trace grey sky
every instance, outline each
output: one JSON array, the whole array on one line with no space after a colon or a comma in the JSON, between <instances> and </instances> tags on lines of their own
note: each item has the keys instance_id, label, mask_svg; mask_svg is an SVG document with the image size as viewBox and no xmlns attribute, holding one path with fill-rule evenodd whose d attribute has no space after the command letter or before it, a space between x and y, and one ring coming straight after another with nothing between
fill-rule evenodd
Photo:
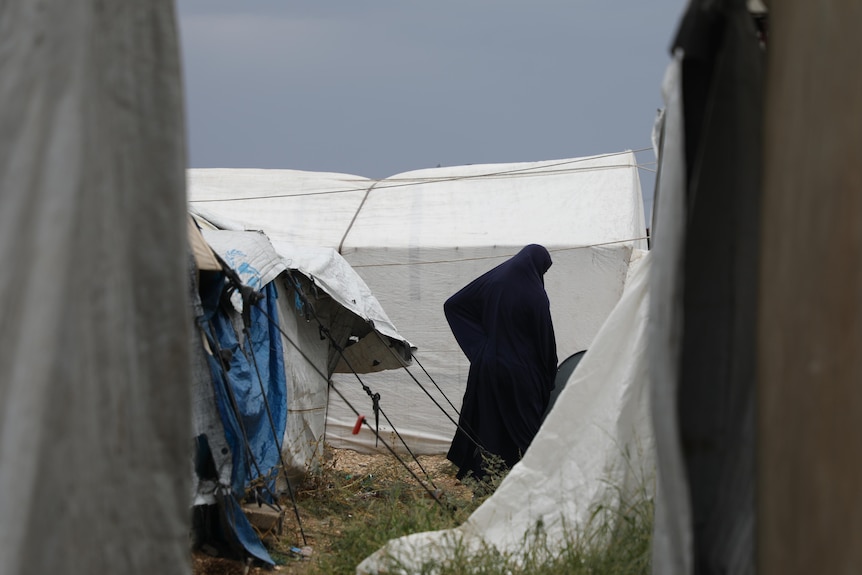
<instances>
[{"instance_id":1,"label":"grey sky","mask_svg":"<svg viewBox=\"0 0 862 575\"><path fill-rule=\"evenodd\" d=\"M379 178L414 169L437 166L558 159L649 147L653 120L661 102L660 85L668 59L668 49L686 0L438 0L422 3L403 0L178 0L184 67L191 167L269 167L339 172ZM640 171L643 188L651 190L650 172ZM652 152L637 154L640 162L653 162Z\"/></svg>"}]
</instances>

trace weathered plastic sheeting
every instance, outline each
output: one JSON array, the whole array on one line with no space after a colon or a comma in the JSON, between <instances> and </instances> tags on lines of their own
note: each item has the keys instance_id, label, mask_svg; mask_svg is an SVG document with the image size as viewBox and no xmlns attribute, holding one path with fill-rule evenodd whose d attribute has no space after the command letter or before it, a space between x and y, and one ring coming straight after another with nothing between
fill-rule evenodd
<instances>
[{"instance_id":1,"label":"weathered plastic sheeting","mask_svg":"<svg viewBox=\"0 0 862 575\"><path fill-rule=\"evenodd\" d=\"M425 573L423 565L443 564L456 559L458 553L470 554L489 547L507 555L517 556L525 551L526 536L539 524L543 526L544 542L550 550L564 546L568 537L585 527L601 504L611 513L621 499L641 493L651 496L654 490L654 447L649 403L646 318L649 307L650 255L637 253L632 266L632 274L624 293L567 383L522 460L514 466L495 492L461 526L448 530L414 534L392 540L357 566L357 573Z\"/></svg>"},{"instance_id":2,"label":"weathered plastic sheeting","mask_svg":"<svg viewBox=\"0 0 862 575\"><path fill-rule=\"evenodd\" d=\"M335 341L345 352L343 358L340 353L330 359L326 373L367 373L409 365L411 345L401 336L372 292L351 266L333 248L298 246L271 240L263 233L204 229L202 233L205 239L238 274L245 284L258 289L288 269L297 271L311 282L308 294L316 299L322 292L348 313L335 316L333 311L328 315L325 327L332 330L341 329L346 332L344 339ZM240 294L236 293L230 298L238 312L242 309ZM356 341L348 340L352 335ZM309 314L309 321L315 319Z\"/></svg>"},{"instance_id":3,"label":"weathered plastic sheeting","mask_svg":"<svg viewBox=\"0 0 862 575\"><path fill-rule=\"evenodd\" d=\"M190 214L201 229L233 231L254 231L253 227L249 228L246 226L219 212L215 212L207 209L199 205L194 205L190 204L188 208Z\"/></svg>"},{"instance_id":4,"label":"weathered plastic sheeting","mask_svg":"<svg viewBox=\"0 0 862 575\"><path fill-rule=\"evenodd\" d=\"M219 455L213 453L218 441L225 440L231 456L231 477L229 488L197 495L196 502L211 497L221 501L220 510L223 534L251 556L270 564L274 564L245 515L235 513L248 490L253 489L262 500L269 501L276 490L276 478L281 470L280 448L286 426L287 408L283 352L277 323L266 318L278 316L276 287L271 281L260 289L261 300L245 314L220 304L224 278L220 275L217 281L202 289L203 307L206 320L202 325L212 355L205 356L210 367L212 389L225 437L197 437L198 455L206 477L206 453L210 454L218 469ZM199 482L198 488L210 487L206 482ZM251 282L259 282L259 277L250 277ZM217 425L208 430L217 434ZM235 261L245 261L238 254ZM219 477L219 485L226 486Z\"/></svg>"},{"instance_id":5,"label":"weathered plastic sheeting","mask_svg":"<svg viewBox=\"0 0 862 575\"><path fill-rule=\"evenodd\" d=\"M375 181L354 175L274 169L237 169L213 168L188 170L189 198L194 209L221 227L217 221L224 218L244 225L245 229L262 229L272 238L303 246L321 246L338 248L354 216L361 206L367 190Z\"/></svg>"},{"instance_id":6,"label":"weathered plastic sheeting","mask_svg":"<svg viewBox=\"0 0 862 575\"><path fill-rule=\"evenodd\" d=\"M682 282L682 254L686 219L685 202L686 175L681 80L681 54L677 53L667 68L662 86L665 108L663 119L652 233L652 263L649 338L651 393L657 464L657 486L653 535L652 572L658 575L688 575L692 573L693 563L691 509L688 484L680 444L677 399L681 346Z\"/></svg>"},{"instance_id":7,"label":"weathered plastic sheeting","mask_svg":"<svg viewBox=\"0 0 862 575\"><path fill-rule=\"evenodd\" d=\"M9 0L0 9L0 52L3 56L0 121L0 256L9 271L0 277L0 493L0 573L190 573L189 530L190 380L188 281L185 196L185 139L178 42L173 1L131 0L125 2Z\"/></svg>"},{"instance_id":8,"label":"weathered plastic sheeting","mask_svg":"<svg viewBox=\"0 0 862 575\"><path fill-rule=\"evenodd\" d=\"M272 244L287 268L298 271L312 282L311 293L324 291L341 307L355 317L343 317L338 320L350 324L351 333L358 341L343 342L344 355L338 354L330 364L330 371L337 373L366 373L399 368L410 364L413 347L399 332L373 292L352 266L334 248L298 246L274 239Z\"/></svg>"},{"instance_id":9,"label":"weathered plastic sheeting","mask_svg":"<svg viewBox=\"0 0 862 575\"><path fill-rule=\"evenodd\" d=\"M205 229L201 231L205 240L227 265L231 269L236 272L243 284L259 291L272 281L287 268L273 248L267 237L261 233L238 231L217 231ZM243 311L242 295L237 291L231 295L231 302L238 313Z\"/></svg>"},{"instance_id":10,"label":"weathered plastic sheeting","mask_svg":"<svg viewBox=\"0 0 862 575\"><path fill-rule=\"evenodd\" d=\"M290 480L299 480L307 471L316 467L322 457L329 392L328 380L334 371L349 371L348 366L359 373L399 368L410 362L410 344L400 336L382 308L363 281L343 258L333 249L294 246L281 242L272 242L261 232L204 229L202 233L207 242L240 277L244 284L259 289L273 282L278 292L278 321L282 333L288 413L282 449ZM236 292L231 300L238 313L243 308Z\"/></svg>"},{"instance_id":11,"label":"weathered plastic sheeting","mask_svg":"<svg viewBox=\"0 0 862 575\"><path fill-rule=\"evenodd\" d=\"M211 352L210 345L204 334L204 329L197 324L205 318L204 304L201 298L201 275L197 258L190 261L189 278L189 299L191 304L194 327L191 333L190 349L192 372L190 381L191 399L192 436L195 442L194 453L195 473L192 474L193 488L193 506L217 504L216 493L220 486L229 489L233 472L233 458L217 402L217 394L219 390L216 385L220 378L215 378L210 366ZM208 452L215 469L210 473L204 473L199 466L207 458L202 456ZM212 252L196 228L189 230L189 235Z\"/></svg>"},{"instance_id":12,"label":"weathered plastic sheeting","mask_svg":"<svg viewBox=\"0 0 862 575\"><path fill-rule=\"evenodd\" d=\"M287 423L282 444L282 450L290 481L295 482L301 481L309 471L317 469L323 458L326 412L329 392L327 375L330 344L327 339L321 338L317 322L306 320L302 309L298 309L294 289L288 287L284 281L276 280L279 296L278 300L279 322L283 331L282 344L285 360L285 375L288 392Z\"/></svg>"},{"instance_id":13,"label":"weathered plastic sheeting","mask_svg":"<svg viewBox=\"0 0 862 575\"><path fill-rule=\"evenodd\" d=\"M262 229L270 238L302 246L337 248L352 263L350 252L363 249L426 248L487 247L495 245L525 245L538 236L544 245L584 245L634 239L620 234L645 229L640 186L634 154L628 151L591 157L520 163L471 165L410 171L377 181L351 175L270 169L188 169L189 197L192 209L209 218L226 218L251 229ZM646 247L643 238L636 247Z\"/></svg>"},{"instance_id":14,"label":"weathered plastic sheeting","mask_svg":"<svg viewBox=\"0 0 862 575\"><path fill-rule=\"evenodd\" d=\"M452 438L469 365L452 336L442 312L443 301L459 289L530 243L540 243L550 250L554 263L545 278L558 341L558 358L586 349L622 293L630 255L634 248L646 249L644 215L637 165L632 152L550 161L437 168L401 174L376 182L351 176L282 170L189 170L191 209L212 219L228 218L248 229L262 229L276 243L336 248L363 279L399 332L418 348L415 358L420 364L405 370L369 374L361 379L381 398L381 406L396 428L381 419L381 433L389 440L397 429L416 453L445 453ZM335 375L332 380L351 406L334 394L330 398L326 437L335 446L375 452L375 436L364 428L357 436L351 433L356 420L355 408L372 420L372 400L353 375ZM448 412L451 421L413 380L414 376Z\"/></svg>"},{"instance_id":15,"label":"weathered plastic sheeting","mask_svg":"<svg viewBox=\"0 0 862 575\"><path fill-rule=\"evenodd\" d=\"M472 165L420 170L396 175L380 182L371 190L340 248L346 259L355 265L354 253L374 249L377 264L414 263L418 257L416 250L488 249L497 246L522 246L538 242L547 247L583 246L609 242L626 242L645 249L644 212L636 160L632 151L591 157L505 164Z\"/></svg>"}]
</instances>

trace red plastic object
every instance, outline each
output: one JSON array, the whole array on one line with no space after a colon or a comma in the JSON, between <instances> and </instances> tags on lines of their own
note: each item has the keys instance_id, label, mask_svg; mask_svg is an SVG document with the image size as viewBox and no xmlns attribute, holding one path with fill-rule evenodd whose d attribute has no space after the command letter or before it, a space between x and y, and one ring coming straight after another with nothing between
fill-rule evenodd
<instances>
[{"instance_id":1,"label":"red plastic object","mask_svg":"<svg viewBox=\"0 0 862 575\"><path fill-rule=\"evenodd\" d=\"M365 419L365 415L359 415L354 426L352 430L352 435L357 435L359 432Z\"/></svg>"}]
</instances>

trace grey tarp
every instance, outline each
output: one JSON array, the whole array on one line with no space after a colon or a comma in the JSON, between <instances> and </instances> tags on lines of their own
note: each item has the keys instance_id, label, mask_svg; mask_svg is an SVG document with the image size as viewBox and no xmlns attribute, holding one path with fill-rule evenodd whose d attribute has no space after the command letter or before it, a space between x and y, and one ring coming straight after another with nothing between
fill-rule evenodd
<instances>
[{"instance_id":1,"label":"grey tarp","mask_svg":"<svg viewBox=\"0 0 862 575\"><path fill-rule=\"evenodd\" d=\"M5 267L0 282L0 574L47 573L189 573L189 378L184 125L175 11L172 1L10 0L0 4L0 62L0 259Z\"/></svg>"}]
</instances>

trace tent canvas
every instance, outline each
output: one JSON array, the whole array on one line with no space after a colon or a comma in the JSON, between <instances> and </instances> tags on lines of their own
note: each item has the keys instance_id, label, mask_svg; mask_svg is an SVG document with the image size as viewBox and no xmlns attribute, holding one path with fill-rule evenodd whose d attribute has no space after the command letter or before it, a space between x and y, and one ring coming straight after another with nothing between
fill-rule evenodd
<instances>
[{"instance_id":1,"label":"tent canvas","mask_svg":"<svg viewBox=\"0 0 862 575\"><path fill-rule=\"evenodd\" d=\"M410 344L400 337L361 279L331 250L273 246L266 236L258 232L199 230L193 222L189 228L190 245L196 246L196 269L192 270L198 342L193 342L194 433L197 447L195 505L199 506L196 516L203 541L225 544L268 563L271 559L239 509L249 490L255 490L257 500L269 501L287 488L282 471L293 485L322 461L329 375L346 364L360 371L388 369L408 364ZM216 258L220 269L205 273ZM210 519L221 515L220 528ZM246 286L255 290L254 300Z\"/></svg>"},{"instance_id":2,"label":"tent canvas","mask_svg":"<svg viewBox=\"0 0 862 575\"><path fill-rule=\"evenodd\" d=\"M539 162L448 167L409 172L378 181L349 175L282 170L232 169L193 169L188 171L190 210L212 219L231 218L247 229L262 229L276 242L337 249L377 296L400 331L419 348L415 356L419 370L381 372L362 379L382 396L380 404L415 453L445 453L454 433L457 408L463 395L468 365L444 321L442 306L446 298L475 278L515 254L524 244L541 243L550 250L554 264L545 276L557 337L559 358L586 349L622 293L632 249L646 248L643 206L635 156L631 151L591 157ZM332 397L327 418L327 440L337 447L374 450L374 434L351 434L356 416L341 400ZM336 376L332 380L352 405L369 414L372 404L354 379ZM394 432L390 425L381 423L381 434ZM441 414L436 402L447 410L448 416Z\"/></svg>"},{"instance_id":3,"label":"tent canvas","mask_svg":"<svg viewBox=\"0 0 862 575\"><path fill-rule=\"evenodd\" d=\"M512 468L494 493L461 526L443 531L416 533L392 540L357 566L357 574L434 572L422 566L441 565L457 560L458 552L470 555L489 547L506 556L518 557L531 542L525 536L541 524L545 549L563 549L568 537L586 527L601 507L609 514L605 519L612 524L619 502L630 503L640 493L650 498L654 492L654 444L650 414L647 350L647 321L649 305L649 255L638 252L635 257L625 292L573 373L522 460Z\"/></svg>"},{"instance_id":4,"label":"tent canvas","mask_svg":"<svg viewBox=\"0 0 862 575\"><path fill-rule=\"evenodd\" d=\"M276 302L270 317L276 322L281 335L279 344L283 354L283 379L287 389L287 422L283 432L283 452L290 475L295 478L314 468L321 457L328 395L328 379L335 371L365 373L401 367L410 363L410 343L400 336L382 308L361 279L339 255L331 249L294 247L282 242L273 243L262 233L203 229L202 236L223 261L237 272L243 284L261 290L271 286ZM237 331L242 331L238 318L243 308L239 293L234 292L231 298ZM330 337L322 337L322 328Z\"/></svg>"}]
</instances>

